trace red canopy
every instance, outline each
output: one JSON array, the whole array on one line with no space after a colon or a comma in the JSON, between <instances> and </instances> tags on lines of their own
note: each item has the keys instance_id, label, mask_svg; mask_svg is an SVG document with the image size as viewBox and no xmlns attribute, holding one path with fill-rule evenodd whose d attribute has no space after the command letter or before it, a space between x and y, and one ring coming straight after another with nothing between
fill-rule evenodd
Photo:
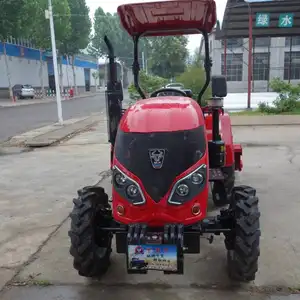
<instances>
[{"instance_id":1,"label":"red canopy","mask_svg":"<svg viewBox=\"0 0 300 300\"><path fill-rule=\"evenodd\" d=\"M124 28L131 36L139 35L150 36L199 34L199 30L208 32L211 32L216 22L216 5L214 0L167 0L162 2L152 2L129 4L125 4L118 7L118 13Z\"/></svg>"}]
</instances>

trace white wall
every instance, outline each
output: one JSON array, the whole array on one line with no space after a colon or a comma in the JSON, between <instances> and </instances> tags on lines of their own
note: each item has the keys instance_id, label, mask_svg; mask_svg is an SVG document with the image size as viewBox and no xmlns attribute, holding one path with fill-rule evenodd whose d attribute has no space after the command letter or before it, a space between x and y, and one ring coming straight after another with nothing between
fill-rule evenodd
<instances>
[{"instance_id":1,"label":"white wall","mask_svg":"<svg viewBox=\"0 0 300 300\"><path fill-rule=\"evenodd\" d=\"M62 65L63 77L63 83L64 87L67 87L69 81L69 86L74 86L73 73L72 66L70 65ZM85 79L84 72L84 68L76 67L75 68L76 82L77 86L85 86ZM90 82L91 86L95 86L95 81L93 77L92 78L92 73L96 71L96 70L91 69L90 72Z\"/></svg>"},{"instance_id":2,"label":"white wall","mask_svg":"<svg viewBox=\"0 0 300 300\"><path fill-rule=\"evenodd\" d=\"M22 58L7 56L9 68L11 76L11 85L20 84L30 84L35 87L41 87L40 70L40 61L36 60L30 60ZM4 55L0 55L0 88L8 88L8 82L6 70L5 59ZM44 87L48 86L48 78L47 63L43 61L43 75Z\"/></svg>"},{"instance_id":3,"label":"white wall","mask_svg":"<svg viewBox=\"0 0 300 300\"><path fill-rule=\"evenodd\" d=\"M7 56L9 68L11 76L11 82L12 86L16 84L29 84L35 87L41 87L40 66L40 61L36 60L30 60L22 58ZM8 80L6 70L5 59L4 55L0 55L0 88L8 88ZM63 81L64 87L68 87L68 80L69 82L69 86L74 86L72 66L62 65L63 75ZM76 80L77 86L85 86L84 68L75 67ZM47 62L43 61L43 73L42 78L44 83L44 87L48 87L49 83L48 76L48 71ZM91 86L95 86L95 81L91 74L96 70L90 69L90 78Z\"/></svg>"}]
</instances>

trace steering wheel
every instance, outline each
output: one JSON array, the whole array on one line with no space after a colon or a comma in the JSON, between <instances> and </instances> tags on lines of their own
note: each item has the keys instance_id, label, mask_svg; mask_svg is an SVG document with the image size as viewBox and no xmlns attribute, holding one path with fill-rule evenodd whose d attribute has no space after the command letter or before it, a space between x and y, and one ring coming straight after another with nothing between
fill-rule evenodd
<instances>
[{"instance_id":1,"label":"steering wheel","mask_svg":"<svg viewBox=\"0 0 300 300\"><path fill-rule=\"evenodd\" d=\"M158 95L158 94L166 92L170 92L177 93L184 97L187 97L187 94L183 91L179 89L173 88L160 88L162 89L157 90L152 93L151 93L150 97L152 98L153 97L157 97Z\"/></svg>"}]
</instances>

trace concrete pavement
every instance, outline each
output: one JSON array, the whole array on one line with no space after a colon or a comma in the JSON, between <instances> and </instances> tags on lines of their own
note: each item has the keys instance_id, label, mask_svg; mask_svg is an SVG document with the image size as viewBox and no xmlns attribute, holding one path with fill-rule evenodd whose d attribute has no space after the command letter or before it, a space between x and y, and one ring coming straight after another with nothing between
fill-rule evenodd
<instances>
[{"instance_id":1,"label":"concrete pavement","mask_svg":"<svg viewBox=\"0 0 300 300\"><path fill-rule=\"evenodd\" d=\"M45 126L50 125L58 121L57 114L57 107L55 102L53 101L46 103L42 103L31 105L27 105L12 107L6 107L0 108L0 142L8 139L16 135ZM85 98L78 98L62 102L62 108L64 121L72 118L80 118L88 116L93 113L97 113L105 110L105 96L103 92L99 94Z\"/></svg>"},{"instance_id":2,"label":"concrete pavement","mask_svg":"<svg viewBox=\"0 0 300 300\"><path fill-rule=\"evenodd\" d=\"M250 293L238 291L219 291L203 289L187 288L173 288L169 289L165 288L137 288L131 289L124 287L120 287L116 286L112 287L101 287L96 285L90 286L75 285L73 286L56 286L40 287L34 286L29 288L27 287L21 287L15 288L9 291L2 296L2 300L57 300L94 300L103 299L124 300L122 299L139 300L143 299L152 300L234 300L300 300L300 295L273 295L254 293Z\"/></svg>"},{"instance_id":3,"label":"concrete pavement","mask_svg":"<svg viewBox=\"0 0 300 300\"><path fill-rule=\"evenodd\" d=\"M63 124L55 123L51 125L46 126L30 131L24 133L13 137L9 140L0 144L0 150L4 150L8 153L11 148L15 149L18 147L23 147L22 151L27 148L28 152L30 148L39 147L44 147L52 145L57 143L65 139L68 139L82 131L87 130L96 123L98 122L101 117L101 113L96 113L89 116L81 118L77 118L66 120Z\"/></svg>"},{"instance_id":4,"label":"concrete pavement","mask_svg":"<svg viewBox=\"0 0 300 300\"><path fill-rule=\"evenodd\" d=\"M92 300L110 296L117 300L126 297L130 299L187 299L254 300L299 300L299 295L278 297L277 292L298 292L300 288L300 240L296 229L300 215L299 206L300 132L296 126L248 127L233 127L235 140L244 144L244 170L238 177L238 182L256 187L260 198L262 236L260 263L256 281L252 284L234 287L228 279L225 271L226 255L222 237L216 237L212 246L203 238L201 253L197 255L186 255L184 276L165 276L156 272L141 276L127 275L125 271L125 259L123 255L113 254L113 263L107 275L100 282L91 282L79 276L72 267L72 260L69 254L69 239L67 233L69 226L68 215L72 207L72 199L76 194L76 190L86 185L91 185L102 179L101 183L110 194L109 163L109 147L106 134L106 122L103 116L97 126L54 147L39 149L14 156L0 156L0 202L1 208L0 221L0 282L2 286L9 280L11 285L1 296L2 300L26 299L88 299ZM210 204L209 214L218 213ZM36 286L28 288L15 287L28 284ZM268 295L276 292L275 296Z\"/></svg>"},{"instance_id":5,"label":"concrete pavement","mask_svg":"<svg viewBox=\"0 0 300 300\"><path fill-rule=\"evenodd\" d=\"M95 183L101 178L101 171L106 171L109 167L109 148L108 144L94 146L93 149L83 146L76 146L56 148L46 148L14 156L0 156L0 163L0 202L2 206L0 217L0 252L2 256L0 264L0 281L2 286L11 274L11 271L16 272L39 248L60 225L67 217L72 205L72 198L77 189L83 185ZM73 163L74 159L77 163Z\"/></svg>"}]
</instances>

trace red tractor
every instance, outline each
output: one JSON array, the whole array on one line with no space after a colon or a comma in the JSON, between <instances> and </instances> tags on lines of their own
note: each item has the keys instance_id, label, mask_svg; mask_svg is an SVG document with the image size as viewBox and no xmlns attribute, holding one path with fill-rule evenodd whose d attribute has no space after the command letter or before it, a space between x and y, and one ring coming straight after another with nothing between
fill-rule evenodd
<instances>
[{"instance_id":1,"label":"red tractor","mask_svg":"<svg viewBox=\"0 0 300 300\"><path fill-rule=\"evenodd\" d=\"M109 141L111 146L112 192L112 207L103 188L98 186L88 186L78 191L78 198L74 200L74 207L71 215L71 227L69 234L71 241L70 252L74 259L74 267L82 277L98 277L106 272L110 264L113 236L115 236L116 252L126 254L128 273L146 274L148 270L159 270L167 274L184 274L184 253L200 253L200 236L205 234L214 235L224 234L229 278L240 281L253 281L258 268L260 234L258 198L254 188L247 186L234 187L234 172L242 169L241 146L233 143L231 124L229 115L223 112L223 99L227 94L227 86L225 78L221 76L211 76L212 63L209 54L209 35L216 22L216 5L214 0L169 0L171 1L130 4L121 5L118 10L122 25L133 39L134 49L133 73L135 85L142 99L127 109L122 109L123 92L121 83L117 79L114 51L109 39L104 37L109 53L109 78L106 95L107 103ZM187 91L171 88L164 88L153 92L148 99L139 86L138 42L141 37L150 36L200 34L204 36L206 81L195 102ZM207 209L210 182L213 186L212 190L214 202L218 206L225 206L217 216L207 217ZM203 107L201 99L211 80L212 98L207 100L208 105ZM141 265L135 262L146 262Z\"/></svg>"}]
</instances>

